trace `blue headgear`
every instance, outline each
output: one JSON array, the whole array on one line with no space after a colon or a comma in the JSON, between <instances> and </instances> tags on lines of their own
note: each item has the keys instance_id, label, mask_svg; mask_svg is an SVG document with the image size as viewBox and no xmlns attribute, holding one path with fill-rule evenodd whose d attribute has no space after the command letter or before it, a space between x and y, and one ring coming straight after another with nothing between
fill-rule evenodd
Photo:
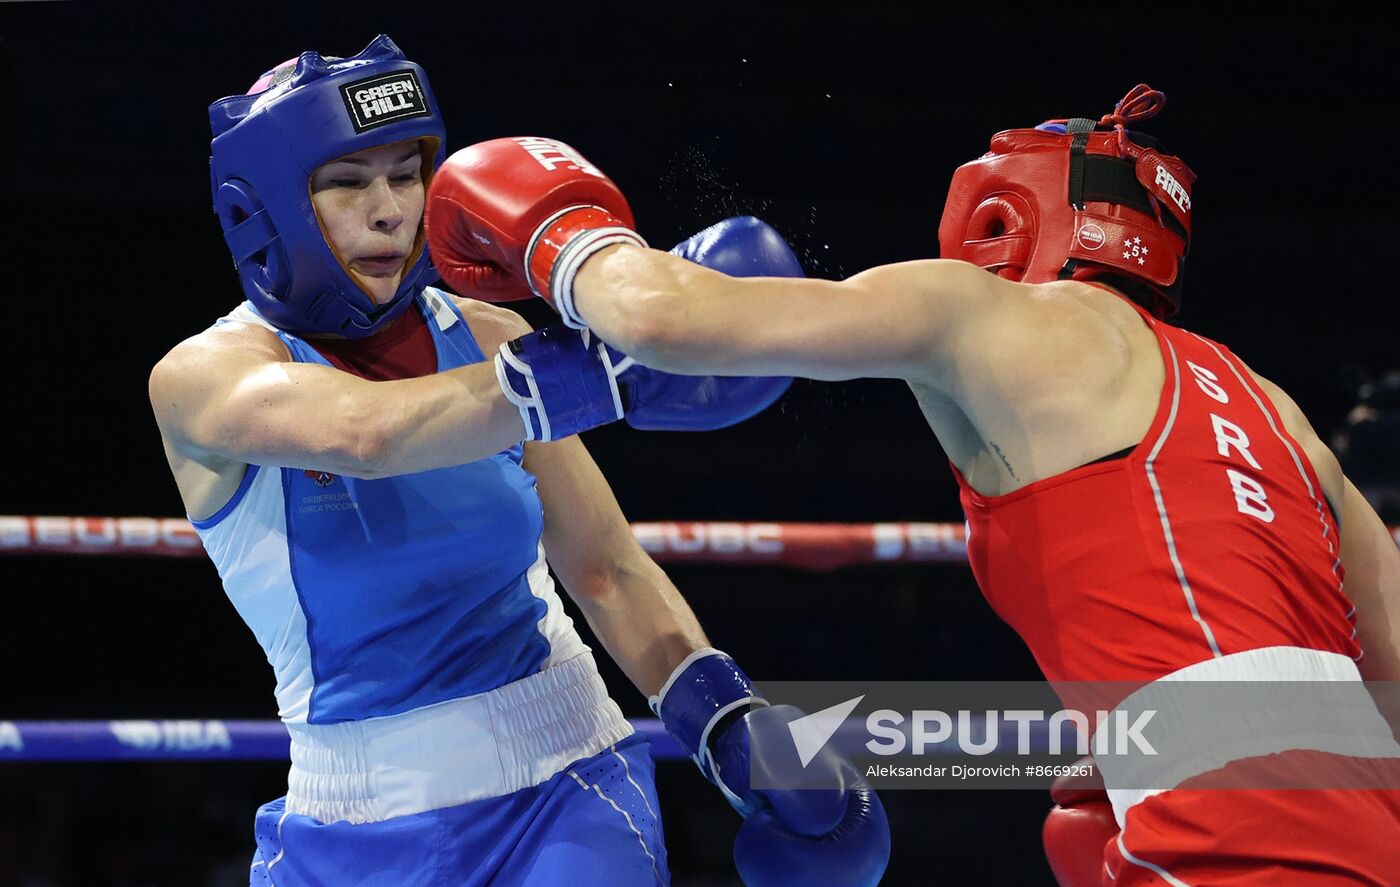
<instances>
[{"instance_id":1,"label":"blue headgear","mask_svg":"<svg viewBox=\"0 0 1400 887\"><path fill-rule=\"evenodd\" d=\"M214 206L248 299L262 316L277 327L294 333L327 333L355 339L370 335L399 315L425 285L436 280L421 227L395 296L386 305L377 305L353 278L327 242L311 199L310 176L318 166L363 149L411 139L424 139L423 186L445 158L445 130L424 70L407 59L389 37L380 35L358 54L343 59L310 52L264 75L249 94L219 99L208 108L212 132L211 180Z\"/></svg>"}]
</instances>

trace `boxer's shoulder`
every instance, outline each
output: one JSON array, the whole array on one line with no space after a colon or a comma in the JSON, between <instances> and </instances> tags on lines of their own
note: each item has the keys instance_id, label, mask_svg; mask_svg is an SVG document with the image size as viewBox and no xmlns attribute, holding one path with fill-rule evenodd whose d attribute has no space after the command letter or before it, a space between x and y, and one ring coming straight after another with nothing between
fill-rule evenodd
<instances>
[{"instance_id":1,"label":"boxer's shoulder","mask_svg":"<svg viewBox=\"0 0 1400 887\"><path fill-rule=\"evenodd\" d=\"M1325 496L1335 511L1344 501L1345 478L1339 461L1331 449L1319 436L1303 411L1285 390L1247 365L1236 354L1236 358L1272 405L1288 435L1301 446L1319 479Z\"/></svg>"},{"instance_id":2,"label":"boxer's shoulder","mask_svg":"<svg viewBox=\"0 0 1400 887\"><path fill-rule=\"evenodd\" d=\"M148 379L148 394L174 478L189 515L198 519L211 515L232 496L241 481L247 463L221 454L211 442L220 438L216 415L228 401L230 391L244 378L270 364L291 360L286 347L271 330L250 323L230 322L208 328L178 343L155 364Z\"/></svg>"},{"instance_id":3,"label":"boxer's shoulder","mask_svg":"<svg viewBox=\"0 0 1400 887\"><path fill-rule=\"evenodd\" d=\"M991 350L1013 363L1021 356L1031 361L1057 348L1080 352L1087 347L1102 349L1121 344L1126 333L1134 327L1147 331L1144 322L1125 301L1098 287L1072 280L1033 284L1009 280L965 262L950 260L927 260L884 266L853 278L881 287L912 291L934 311L938 336L952 336L954 341L944 343L955 353L984 354Z\"/></svg>"},{"instance_id":4,"label":"boxer's shoulder","mask_svg":"<svg viewBox=\"0 0 1400 887\"><path fill-rule=\"evenodd\" d=\"M958 422L937 421L924 397L920 401L941 439L963 443L949 452L954 462L981 494L998 495L1136 443L1152 421L1163 381L1163 368L1153 332L1130 305L1110 293L1071 281L1035 285L1002 280L956 343L956 361L948 392L967 419L967 432L960 435Z\"/></svg>"},{"instance_id":5,"label":"boxer's shoulder","mask_svg":"<svg viewBox=\"0 0 1400 887\"><path fill-rule=\"evenodd\" d=\"M977 315L964 325L964 333L956 349L961 369L969 372L976 388L986 388L1005 397L1043 402L1059 393L1100 394L1103 386L1114 386L1128 374L1145 348L1155 348L1155 337L1133 308L1112 294L1075 281L1029 284L1000 280L986 287L986 304L970 307Z\"/></svg>"},{"instance_id":6,"label":"boxer's shoulder","mask_svg":"<svg viewBox=\"0 0 1400 887\"><path fill-rule=\"evenodd\" d=\"M241 356L255 357L260 356L277 361L286 361L291 359L288 348L271 328L262 324L231 319L207 328L183 340L171 349L163 360L187 361L192 360L201 362L222 357L235 358Z\"/></svg>"},{"instance_id":7,"label":"boxer's shoulder","mask_svg":"<svg viewBox=\"0 0 1400 887\"><path fill-rule=\"evenodd\" d=\"M1060 344L1076 347L1095 346L1100 350L1127 346L1141 334L1152 340L1151 330L1125 299L1097 286L1073 280L1032 284L1012 283L1004 302L1006 314L1017 317L1022 328L1035 331L1040 339L1052 345Z\"/></svg>"},{"instance_id":8,"label":"boxer's shoulder","mask_svg":"<svg viewBox=\"0 0 1400 887\"><path fill-rule=\"evenodd\" d=\"M210 327L183 340L170 349L152 368L149 381L153 401L157 406L164 401L158 394L206 390L215 379L229 380L232 371L240 366L249 367L265 363L285 362L291 359L286 345L269 329L248 323L230 322Z\"/></svg>"},{"instance_id":9,"label":"boxer's shoulder","mask_svg":"<svg viewBox=\"0 0 1400 887\"><path fill-rule=\"evenodd\" d=\"M459 310L482 350L488 355L498 349L501 344L532 332L532 327L520 314L510 309L475 299L449 294L455 307Z\"/></svg>"}]
</instances>

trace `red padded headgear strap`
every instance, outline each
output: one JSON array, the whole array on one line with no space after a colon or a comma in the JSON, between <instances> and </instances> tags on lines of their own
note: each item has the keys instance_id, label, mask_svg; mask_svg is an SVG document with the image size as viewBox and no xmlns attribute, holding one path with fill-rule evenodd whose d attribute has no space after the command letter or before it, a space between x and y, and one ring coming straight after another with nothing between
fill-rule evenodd
<instances>
[{"instance_id":1,"label":"red padded headgear strap","mask_svg":"<svg viewBox=\"0 0 1400 887\"><path fill-rule=\"evenodd\" d=\"M1135 141L1126 124L1155 116L1165 104L1165 96L1141 83L1097 123L1087 119L1051 120L1037 128L1008 130L994 135L988 154L958 168L953 177L939 229L941 256L971 262L1009 279L1035 283L1068 278L1088 280L1109 276L1127 277L1143 283L1153 295L1150 311L1163 318L1179 308L1182 272L1190 238L1193 173L1180 159Z\"/></svg>"}]
</instances>

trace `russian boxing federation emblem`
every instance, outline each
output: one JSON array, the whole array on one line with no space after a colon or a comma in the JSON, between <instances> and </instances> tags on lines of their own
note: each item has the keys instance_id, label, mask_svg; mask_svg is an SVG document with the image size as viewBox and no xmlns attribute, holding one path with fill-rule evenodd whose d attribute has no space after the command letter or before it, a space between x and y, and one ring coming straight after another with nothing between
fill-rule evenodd
<instances>
[{"instance_id":1,"label":"russian boxing federation emblem","mask_svg":"<svg viewBox=\"0 0 1400 887\"><path fill-rule=\"evenodd\" d=\"M305 470L304 475L311 480L318 487L322 488L330 486L337 478L337 476L329 472L313 470Z\"/></svg>"},{"instance_id":2,"label":"russian boxing federation emblem","mask_svg":"<svg viewBox=\"0 0 1400 887\"><path fill-rule=\"evenodd\" d=\"M342 96L357 134L399 120L430 115L421 85L413 71L405 70L349 83L341 87Z\"/></svg>"}]
</instances>

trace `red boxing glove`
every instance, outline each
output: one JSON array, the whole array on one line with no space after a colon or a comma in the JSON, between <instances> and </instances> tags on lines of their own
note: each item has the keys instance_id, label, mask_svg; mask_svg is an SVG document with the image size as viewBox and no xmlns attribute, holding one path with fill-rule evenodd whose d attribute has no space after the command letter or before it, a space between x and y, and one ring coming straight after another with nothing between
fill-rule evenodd
<instances>
[{"instance_id":1,"label":"red boxing glove","mask_svg":"<svg viewBox=\"0 0 1400 887\"><path fill-rule=\"evenodd\" d=\"M579 267L592 253L615 243L647 244L635 231L631 210L617 186L568 145L536 136L489 140L455 152L434 174L428 192L424 221L433 262L442 277L462 295L497 302L541 296L559 311L566 325L580 329L587 326L572 308L572 280Z\"/></svg>"},{"instance_id":2,"label":"red boxing glove","mask_svg":"<svg viewBox=\"0 0 1400 887\"><path fill-rule=\"evenodd\" d=\"M1050 867L1060 887L1099 887L1103 882L1105 845L1117 835L1119 830L1109 799L1095 770L1092 777L1062 776L1052 785L1051 795L1056 805L1047 816L1042 831L1043 844ZM1087 758L1078 763L1092 767L1092 759Z\"/></svg>"}]
</instances>

